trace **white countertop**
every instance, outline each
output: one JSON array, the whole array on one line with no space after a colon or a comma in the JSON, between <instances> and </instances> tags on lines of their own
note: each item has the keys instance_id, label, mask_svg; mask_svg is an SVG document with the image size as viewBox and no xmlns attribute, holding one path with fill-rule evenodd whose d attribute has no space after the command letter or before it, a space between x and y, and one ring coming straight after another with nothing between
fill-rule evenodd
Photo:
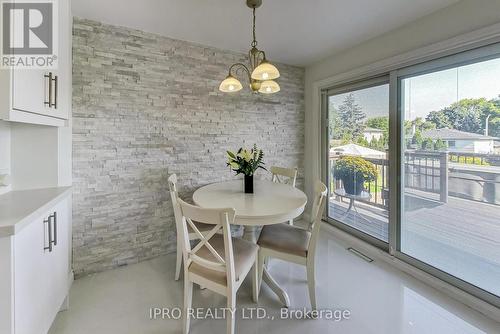
<instances>
[{"instance_id":1,"label":"white countertop","mask_svg":"<svg viewBox=\"0 0 500 334\"><path fill-rule=\"evenodd\" d=\"M42 215L64 197L71 194L71 187L57 187L53 188L33 189L28 190L14 191L9 192L0 196L0 237L10 236L17 233L28 224Z\"/></svg>"}]
</instances>

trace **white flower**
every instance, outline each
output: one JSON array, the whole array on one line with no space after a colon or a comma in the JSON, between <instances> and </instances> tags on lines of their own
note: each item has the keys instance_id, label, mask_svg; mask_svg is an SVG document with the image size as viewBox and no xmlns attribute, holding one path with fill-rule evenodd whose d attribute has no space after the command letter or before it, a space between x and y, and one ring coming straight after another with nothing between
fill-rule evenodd
<instances>
[{"instance_id":1,"label":"white flower","mask_svg":"<svg viewBox=\"0 0 500 334\"><path fill-rule=\"evenodd\" d=\"M237 155L246 161L246 162L250 162L252 160L253 156L251 152L251 151L245 149Z\"/></svg>"}]
</instances>

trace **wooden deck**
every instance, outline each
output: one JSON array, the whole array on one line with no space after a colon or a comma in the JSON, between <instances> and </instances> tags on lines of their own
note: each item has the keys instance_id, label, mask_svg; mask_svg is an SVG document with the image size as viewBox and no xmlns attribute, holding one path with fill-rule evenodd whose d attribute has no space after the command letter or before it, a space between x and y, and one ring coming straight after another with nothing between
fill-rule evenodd
<instances>
[{"instance_id":1,"label":"wooden deck","mask_svg":"<svg viewBox=\"0 0 500 334\"><path fill-rule=\"evenodd\" d=\"M404 218L402 224L402 251L429 264L486 289L500 296L500 237L500 206L467 200L454 197L449 197L448 203L440 203L434 194L413 191L405 197L405 205ZM387 212L372 208L367 205L359 204L357 208L358 213L352 211L344 217L348 204L331 198L330 203L330 216L382 240L387 241L388 229Z\"/></svg>"}]
</instances>

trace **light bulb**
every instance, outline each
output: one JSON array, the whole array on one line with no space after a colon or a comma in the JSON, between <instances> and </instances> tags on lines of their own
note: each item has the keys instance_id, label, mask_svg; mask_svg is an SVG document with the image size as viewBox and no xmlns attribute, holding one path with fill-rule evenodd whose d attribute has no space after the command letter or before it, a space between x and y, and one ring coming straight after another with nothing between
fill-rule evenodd
<instances>
[{"instance_id":1,"label":"light bulb","mask_svg":"<svg viewBox=\"0 0 500 334\"><path fill-rule=\"evenodd\" d=\"M231 91L235 90L234 89L234 85L229 85L228 89Z\"/></svg>"},{"instance_id":2,"label":"light bulb","mask_svg":"<svg viewBox=\"0 0 500 334\"><path fill-rule=\"evenodd\" d=\"M266 87L266 92L271 92L272 91L271 87Z\"/></svg>"},{"instance_id":3,"label":"light bulb","mask_svg":"<svg viewBox=\"0 0 500 334\"><path fill-rule=\"evenodd\" d=\"M264 79L268 79L269 75L267 72L265 72L262 74L262 78Z\"/></svg>"}]
</instances>

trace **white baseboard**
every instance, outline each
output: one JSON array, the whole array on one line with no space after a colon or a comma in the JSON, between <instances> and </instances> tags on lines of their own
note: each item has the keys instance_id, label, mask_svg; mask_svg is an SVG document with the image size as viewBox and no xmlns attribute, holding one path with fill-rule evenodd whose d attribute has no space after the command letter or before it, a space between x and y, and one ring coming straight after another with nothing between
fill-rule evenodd
<instances>
[{"instance_id":1,"label":"white baseboard","mask_svg":"<svg viewBox=\"0 0 500 334\"><path fill-rule=\"evenodd\" d=\"M339 229L332 225L325 222L322 228L328 229L339 241L347 247L353 247L362 252L373 259L383 261L406 273L452 298L494 320L499 322L500 316L500 309L444 281L421 270L391 255L387 252L376 247Z\"/></svg>"}]
</instances>

